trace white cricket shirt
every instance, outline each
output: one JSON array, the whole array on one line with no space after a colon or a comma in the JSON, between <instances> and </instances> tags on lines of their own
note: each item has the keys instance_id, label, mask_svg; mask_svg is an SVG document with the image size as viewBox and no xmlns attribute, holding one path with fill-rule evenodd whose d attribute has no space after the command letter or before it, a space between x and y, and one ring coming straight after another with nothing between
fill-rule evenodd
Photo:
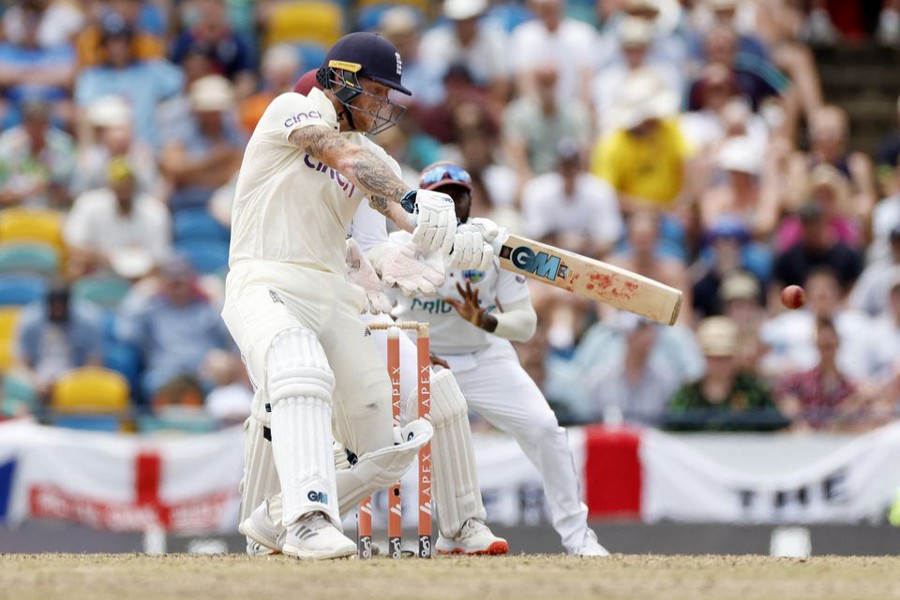
<instances>
[{"instance_id":1,"label":"white cricket shirt","mask_svg":"<svg viewBox=\"0 0 900 600\"><path fill-rule=\"evenodd\" d=\"M344 275L345 240L350 222L363 197L363 191L344 176L308 155L288 140L293 131L302 127L323 126L339 131L337 115L332 104L321 90L313 89L307 97L296 93L283 93L270 103L253 133L246 148L238 179L232 217L232 235L230 253L230 267L243 260L274 261ZM378 146L359 132L346 132L341 135L376 154L399 176L400 166Z\"/></svg>"}]
</instances>

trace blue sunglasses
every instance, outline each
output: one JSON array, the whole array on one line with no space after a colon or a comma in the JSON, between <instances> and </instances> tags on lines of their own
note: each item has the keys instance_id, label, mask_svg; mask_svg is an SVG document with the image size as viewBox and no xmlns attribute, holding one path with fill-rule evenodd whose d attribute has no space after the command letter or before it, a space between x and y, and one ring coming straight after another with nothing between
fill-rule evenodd
<instances>
[{"instance_id":1,"label":"blue sunglasses","mask_svg":"<svg viewBox=\"0 0 900 600\"><path fill-rule=\"evenodd\" d=\"M450 164L441 164L430 168L421 175L419 185L422 187L433 185L445 181L462 183L471 187L472 181L471 177L463 168Z\"/></svg>"}]
</instances>

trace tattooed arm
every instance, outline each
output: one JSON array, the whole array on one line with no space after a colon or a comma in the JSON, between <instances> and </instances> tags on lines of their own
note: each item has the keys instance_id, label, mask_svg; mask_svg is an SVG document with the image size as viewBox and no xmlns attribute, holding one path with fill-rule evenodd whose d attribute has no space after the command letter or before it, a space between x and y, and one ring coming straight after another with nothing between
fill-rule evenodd
<instances>
[{"instance_id":1,"label":"tattooed arm","mask_svg":"<svg viewBox=\"0 0 900 600\"><path fill-rule=\"evenodd\" d=\"M322 126L309 126L300 128L292 132L289 137L289 141L311 156L341 173L367 192L370 198L377 198L381 201L398 204L410 189L378 156L366 149L351 142L333 130ZM371 201L373 208L382 211ZM382 212L393 219L390 214Z\"/></svg>"},{"instance_id":2,"label":"tattooed arm","mask_svg":"<svg viewBox=\"0 0 900 600\"><path fill-rule=\"evenodd\" d=\"M323 126L310 125L291 132L289 141L315 159L336 170L363 189L373 200L373 206L379 207L386 200L391 211L395 211L399 204L407 213L415 212L414 216L392 212L390 219L401 226L411 227L412 241L424 250L440 251L443 256L449 256L453 248L457 223L453 201L450 196L436 191L410 189L388 166L382 159L372 152L351 142L336 132Z\"/></svg>"},{"instance_id":3,"label":"tattooed arm","mask_svg":"<svg viewBox=\"0 0 900 600\"><path fill-rule=\"evenodd\" d=\"M384 198L377 196L370 196L369 203L370 207L390 219L402 229L411 233L414 228L408 221L406 211L402 208L400 204L394 202L390 202Z\"/></svg>"}]
</instances>

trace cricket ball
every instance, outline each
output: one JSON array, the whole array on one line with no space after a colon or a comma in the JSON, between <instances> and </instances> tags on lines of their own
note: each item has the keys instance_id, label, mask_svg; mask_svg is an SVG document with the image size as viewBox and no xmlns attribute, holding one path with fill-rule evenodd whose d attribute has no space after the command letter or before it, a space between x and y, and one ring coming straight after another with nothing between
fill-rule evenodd
<instances>
[{"instance_id":1,"label":"cricket ball","mask_svg":"<svg viewBox=\"0 0 900 600\"><path fill-rule=\"evenodd\" d=\"M798 285L791 285L783 288L781 295L782 304L789 309L797 309L803 306L806 300L806 294L803 288Z\"/></svg>"}]
</instances>

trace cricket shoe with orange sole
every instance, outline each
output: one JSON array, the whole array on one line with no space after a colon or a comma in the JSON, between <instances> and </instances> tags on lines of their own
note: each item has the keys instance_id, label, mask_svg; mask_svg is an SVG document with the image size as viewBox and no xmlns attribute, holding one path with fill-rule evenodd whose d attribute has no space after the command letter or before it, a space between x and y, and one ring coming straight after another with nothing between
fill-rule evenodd
<instances>
[{"instance_id":1,"label":"cricket shoe with orange sole","mask_svg":"<svg viewBox=\"0 0 900 600\"><path fill-rule=\"evenodd\" d=\"M495 536L484 522L478 519L470 518L464 522L458 533L449 539L440 534L434 548L438 554L487 555L503 555L508 553L508 544L505 539Z\"/></svg>"}]
</instances>

